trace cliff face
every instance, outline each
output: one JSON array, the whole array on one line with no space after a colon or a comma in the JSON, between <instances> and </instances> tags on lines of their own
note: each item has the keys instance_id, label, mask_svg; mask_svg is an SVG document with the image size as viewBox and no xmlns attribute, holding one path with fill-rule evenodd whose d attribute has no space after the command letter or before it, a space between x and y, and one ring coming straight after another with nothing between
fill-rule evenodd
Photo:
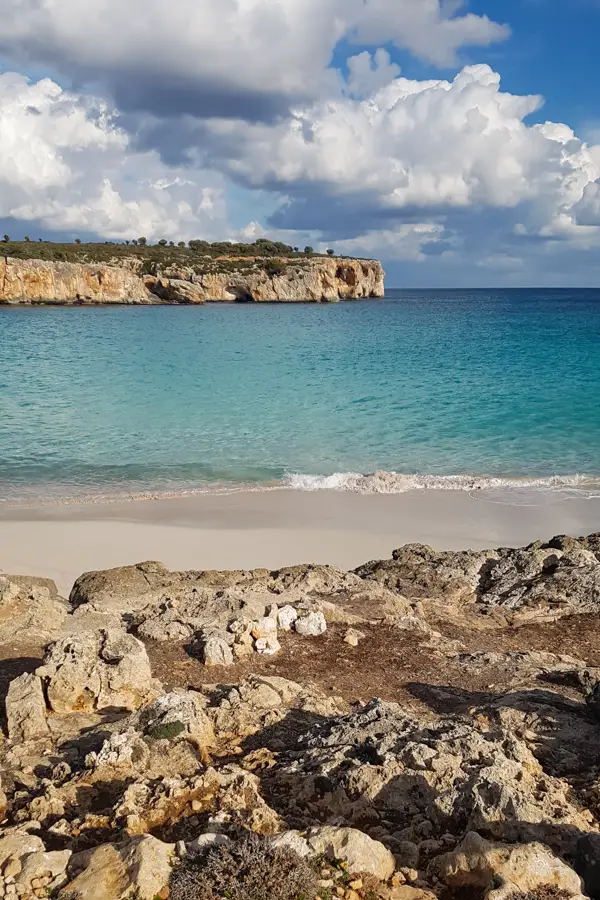
<instances>
[{"instance_id":1,"label":"cliff face","mask_svg":"<svg viewBox=\"0 0 600 900\"><path fill-rule=\"evenodd\" d=\"M80 264L0 257L0 303L16 304L41 303L73 304L77 303L110 304L187 303L249 301L270 301L291 302L314 301L335 302L339 300L384 296L384 271L377 261L328 258L316 258L300 262L296 260L284 261L278 273L259 267L252 270L237 271L234 261L223 260L222 271L200 274L192 268L167 268L163 271L156 270L151 274L142 274L142 266L95 264Z\"/></svg>"}]
</instances>

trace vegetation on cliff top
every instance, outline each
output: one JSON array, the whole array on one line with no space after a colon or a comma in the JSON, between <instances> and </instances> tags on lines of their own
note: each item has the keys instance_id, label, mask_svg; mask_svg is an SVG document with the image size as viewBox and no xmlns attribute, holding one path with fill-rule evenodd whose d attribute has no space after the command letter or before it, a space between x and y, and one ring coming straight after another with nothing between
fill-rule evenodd
<instances>
[{"instance_id":1,"label":"vegetation on cliff top","mask_svg":"<svg viewBox=\"0 0 600 900\"><path fill-rule=\"evenodd\" d=\"M198 266L211 268L210 262L226 259L251 261L256 258L269 260L292 259L298 262L314 257L332 257L335 251L329 250L325 254L316 253L311 246L302 249L266 239L259 239L254 243L212 242L192 239L187 245L182 241L177 244L163 240L151 246L144 237L126 242L83 243L77 239L74 243L58 243L38 240L11 241L6 234L0 245L0 255L21 259L35 259L76 263L101 263L118 265L126 260L139 260L148 272L156 265L162 268L171 266L192 267Z\"/></svg>"}]
</instances>

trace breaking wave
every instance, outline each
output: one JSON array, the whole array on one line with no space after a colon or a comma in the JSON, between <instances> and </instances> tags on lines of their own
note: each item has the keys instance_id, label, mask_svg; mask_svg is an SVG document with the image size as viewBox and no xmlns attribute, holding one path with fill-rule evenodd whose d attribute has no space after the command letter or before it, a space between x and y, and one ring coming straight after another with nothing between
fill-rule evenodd
<instances>
[{"instance_id":1,"label":"breaking wave","mask_svg":"<svg viewBox=\"0 0 600 900\"><path fill-rule=\"evenodd\" d=\"M326 490L351 492L363 494L395 494L418 490L449 490L471 492L477 491L532 490L574 490L578 493L596 489L595 494L600 488L600 481L585 475L553 476L542 478L506 478L487 476L453 475L412 475L383 471L368 474L347 472L323 476L293 473L287 474L284 480L286 486L292 489L303 491L319 491Z\"/></svg>"}]
</instances>

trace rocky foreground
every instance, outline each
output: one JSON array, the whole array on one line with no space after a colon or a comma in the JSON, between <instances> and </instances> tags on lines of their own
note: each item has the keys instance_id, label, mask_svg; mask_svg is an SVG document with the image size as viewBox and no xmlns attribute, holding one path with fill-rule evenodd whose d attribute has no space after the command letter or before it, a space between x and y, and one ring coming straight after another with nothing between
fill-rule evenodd
<instances>
[{"instance_id":1,"label":"rocky foreground","mask_svg":"<svg viewBox=\"0 0 600 900\"><path fill-rule=\"evenodd\" d=\"M78 263L32 259L19 259L0 256L0 304L158 304L200 304L211 301L230 302L238 301L251 302L271 301L288 302L331 302L384 295L384 271L378 261L318 257L307 259L274 260L270 259L229 259L213 260L204 265L163 265L148 262L136 257L116 259L105 263Z\"/></svg>"},{"instance_id":2,"label":"rocky foreground","mask_svg":"<svg viewBox=\"0 0 600 900\"><path fill-rule=\"evenodd\" d=\"M61 900L333 900L486 900L600 897L600 534L578 539L560 537L521 549L442 553L420 545L402 547L388 560L369 563L352 572L309 564L279 571L174 573L155 562L81 576L67 602L48 579L0 575L0 647L5 735L0 740L0 897L57 897Z\"/></svg>"}]
</instances>

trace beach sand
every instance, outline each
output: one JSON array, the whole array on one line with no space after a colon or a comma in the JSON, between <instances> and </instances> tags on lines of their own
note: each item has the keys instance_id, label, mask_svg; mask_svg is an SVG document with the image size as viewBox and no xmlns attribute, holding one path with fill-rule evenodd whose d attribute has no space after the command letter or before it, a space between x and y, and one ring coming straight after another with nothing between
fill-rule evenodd
<instances>
[{"instance_id":1,"label":"beach sand","mask_svg":"<svg viewBox=\"0 0 600 900\"><path fill-rule=\"evenodd\" d=\"M162 561L173 569L230 569L263 567L274 568L306 562L330 563L348 569L372 559L389 557L394 549L406 543L423 542L440 549L516 546L560 533L578 535L600 530L600 499L549 492L514 495L483 491L471 494L458 491L415 491L393 495L364 495L329 491L310 493L286 490L233 493L227 495L201 494L185 498L85 504L22 506L3 505L0 509L0 572L53 577L63 595L68 595L75 579L83 572L153 559Z\"/></svg>"}]
</instances>

